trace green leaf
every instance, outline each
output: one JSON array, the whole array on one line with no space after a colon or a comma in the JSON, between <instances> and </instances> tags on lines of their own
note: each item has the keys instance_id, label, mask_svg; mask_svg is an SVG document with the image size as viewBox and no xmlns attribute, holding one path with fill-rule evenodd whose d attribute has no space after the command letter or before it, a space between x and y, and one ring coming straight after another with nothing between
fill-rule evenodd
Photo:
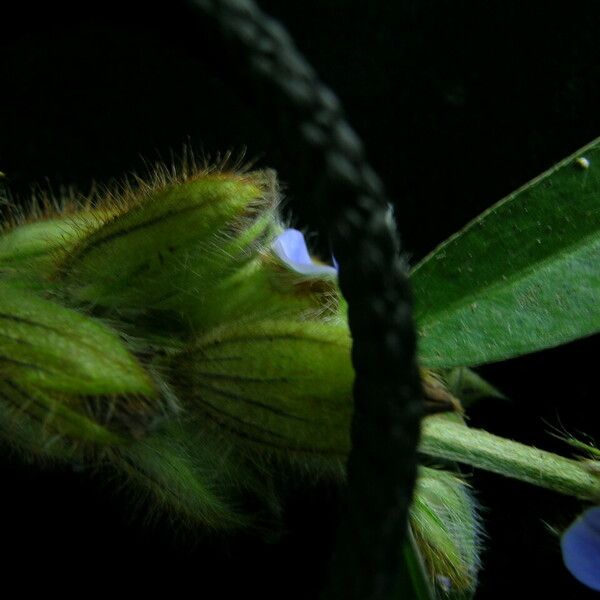
<instances>
[{"instance_id":1,"label":"green leaf","mask_svg":"<svg viewBox=\"0 0 600 600\"><path fill-rule=\"evenodd\" d=\"M420 333L420 357L423 364L432 367L470 366L493 362L555 346L600 331L600 140L599 138L492 207L442 244L414 268L412 280L416 303L415 315Z\"/></svg>"}]
</instances>

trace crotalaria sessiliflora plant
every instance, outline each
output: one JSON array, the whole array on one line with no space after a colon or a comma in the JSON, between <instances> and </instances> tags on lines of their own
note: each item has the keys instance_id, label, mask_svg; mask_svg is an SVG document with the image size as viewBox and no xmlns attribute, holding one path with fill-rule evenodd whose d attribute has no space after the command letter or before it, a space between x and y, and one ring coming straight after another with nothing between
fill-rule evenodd
<instances>
[{"instance_id":1,"label":"crotalaria sessiliflora plant","mask_svg":"<svg viewBox=\"0 0 600 600\"><path fill-rule=\"evenodd\" d=\"M183 167L176 176L159 171L154 179L95 200L38 205L29 214L11 218L0 235L0 431L4 443L31 459L74 463L118 472L159 509L189 524L223 531L242 527L262 533L276 522L281 493L288 478L343 480L351 414L352 373L345 303L338 290L334 260L322 262L310 255L301 232L285 228L279 212L279 194L274 173ZM424 396L433 414L423 422L421 452L446 468L422 464L409 526L438 595L465 598L474 591L479 567L480 525L469 485L461 478L459 464L470 465L596 503L600 497L600 484L592 447L588 459L563 458L468 426L459 400L497 392L469 368L550 347L600 331L600 142L595 142L496 205L437 248L412 270ZM585 538L598 518L583 517L566 532L562 545L566 564L583 581L594 586L586 565L598 545L598 536Z\"/></svg>"}]
</instances>

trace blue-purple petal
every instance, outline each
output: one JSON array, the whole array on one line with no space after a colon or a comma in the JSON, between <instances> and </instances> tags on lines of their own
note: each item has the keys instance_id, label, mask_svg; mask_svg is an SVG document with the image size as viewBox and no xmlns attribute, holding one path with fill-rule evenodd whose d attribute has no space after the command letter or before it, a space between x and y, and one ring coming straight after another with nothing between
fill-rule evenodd
<instances>
[{"instance_id":1,"label":"blue-purple petal","mask_svg":"<svg viewBox=\"0 0 600 600\"><path fill-rule=\"evenodd\" d=\"M285 262L300 265L310 265L312 262L307 247L304 236L299 230L293 229L287 229L279 235L273 244L273 248L277 255Z\"/></svg>"},{"instance_id":2,"label":"blue-purple petal","mask_svg":"<svg viewBox=\"0 0 600 600\"><path fill-rule=\"evenodd\" d=\"M561 544L563 560L568 570L581 582L596 591L600 591L600 507L594 507L584 512L565 532L562 537Z\"/></svg>"},{"instance_id":3,"label":"blue-purple petal","mask_svg":"<svg viewBox=\"0 0 600 600\"><path fill-rule=\"evenodd\" d=\"M272 246L273 250L278 257L291 268L299 273L307 275L320 275L324 274L333 275L337 274L336 269L331 266L318 264L313 261L309 254L304 235L298 230L290 228L285 230L277 237Z\"/></svg>"}]
</instances>

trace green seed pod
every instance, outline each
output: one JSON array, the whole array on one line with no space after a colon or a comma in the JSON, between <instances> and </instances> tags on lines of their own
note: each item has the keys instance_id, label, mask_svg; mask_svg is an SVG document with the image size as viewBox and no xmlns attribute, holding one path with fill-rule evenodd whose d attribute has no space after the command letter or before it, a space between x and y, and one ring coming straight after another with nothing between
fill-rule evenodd
<instances>
[{"instance_id":1,"label":"green seed pod","mask_svg":"<svg viewBox=\"0 0 600 600\"><path fill-rule=\"evenodd\" d=\"M173 311L185 321L204 303L218 301L216 296L219 283L253 258L253 251L275 223L274 212L278 199L274 177L269 173L238 174L214 172L198 174L187 179L150 186L121 200L122 206L118 214L80 242L59 264L58 277L67 290L70 300L116 310L121 317L164 311ZM157 324L163 317L153 320Z\"/></svg>"},{"instance_id":2,"label":"green seed pod","mask_svg":"<svg viewBox=\"0 0 600 600\"><path fill-rule=\"evenodd\" d=\"M190 346L170 359L166 371L184 407L197 416L200 423L206 423L260 454L307 459L311 456L338 464L346 455L349 448L348 430L352 408L351 397L353 376L350 359L350 340L347 327L308 321L264 321L229 324L200 337Z\"/></svg>"},{"instance_id":3,"label":"green seed pod","mask_svg":"<svg viewBox=\"0 0 600 600\"><path fill-rule=\"evenodd\" d=\"M445 471L425 467L421 467L414 497L410 520L411 526L434 585L441 597L457 599L471 598L475 590L480 563L479 556L481 531L474 503L468 485L456 475Z\"/></svg>"},{"instance_id":4,"label":"green seed pod","mask_svg":"<svg viewBox=\"0 0 600 600\"><path fill-rule=\"evenodd\" d=\"M153 380L124 345L120 337L104 324L5 282L0 282L0 395L4 403L4 420L12 421L11 428L22 433L31 430L31 423L38 423L33 432L40 437L31 444L43 447L45 439L56 437L82 442L101 444L117 443L123 433L139 435L164 412ZM21 418L29 422L24 425L17 425Z\"/></svg>"}]
</instances>

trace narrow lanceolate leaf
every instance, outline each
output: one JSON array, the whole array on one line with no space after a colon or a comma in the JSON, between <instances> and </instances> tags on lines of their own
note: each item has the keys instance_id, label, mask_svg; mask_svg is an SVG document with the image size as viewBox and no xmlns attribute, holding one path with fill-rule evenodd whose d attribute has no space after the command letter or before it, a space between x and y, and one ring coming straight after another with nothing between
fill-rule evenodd
<instances>
[{"instance_id":1,"label":"narrow lanceolate leaf","mask_svg":"<svg viewBox=\"0 0 600 600\"><path fill-rule=\"evenodd\" d=\"M420 334L420 357L424 365L437 367L470 366L497 361L561 344L600 331L600 140L596 140L491 208L441 245L414 269L412 280L416 303L416 317Z\"/></svg>"}]
</instances>

